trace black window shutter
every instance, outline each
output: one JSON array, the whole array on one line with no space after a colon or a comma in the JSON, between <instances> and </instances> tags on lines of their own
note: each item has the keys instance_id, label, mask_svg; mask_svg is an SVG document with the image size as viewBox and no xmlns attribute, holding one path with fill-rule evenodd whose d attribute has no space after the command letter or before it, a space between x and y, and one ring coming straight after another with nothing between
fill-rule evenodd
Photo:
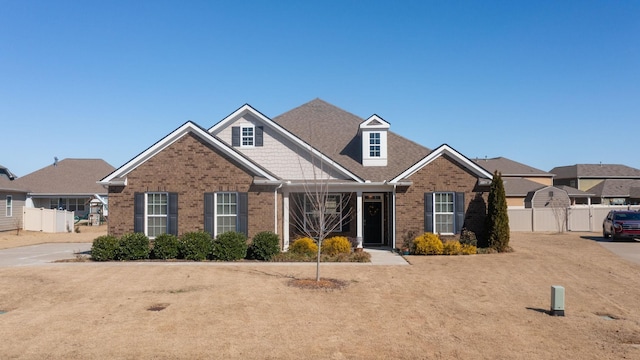
<instances>
[{"instance_id":1,"label":"black window shutter","mask_svg":"<svg viewBox=\"0 0 640 360\"><path fill-rule=\"evenodd\" d=\"M262 147L263 145L263 126L257 126L259 127L255 127L255 146L258 147Z\"/></svg>"},{"instance_id":2,"label":"black window shutter","mask_svg":"<svg viewBox=\"0 0 640 360\"><path fill-rule=\"evenodd\" d=\"M237 193L237 202L238 210L236 227L236 231L243 233L248 237L248 193Z\"/></svg>"},{"instance_id":3,"label":"black window shutter","mask_svg":"<svg viewBox=\"0 0 640 360\"><path fill-rule=\"evenodd\" d=\"M168 214L167 229L167 233L173 235L178 236L178 193L168 193Z\"/></svg>"},{"instance_id":4,"label":"black window shutter","mask_svg":"<svg viewBox=\"0 0 640 360\"><path fill-rule=\"evenodd\" d=\"M134 195L134 232L138 232L145 233L144 225L145 201L145 193L140 193L136 192Z\"/></svg>"},{"instance_id":5,"label":"black window shutter","mask_svg":"<svg viewBox=\"0 0 640 360\"><path fill-rule=\"evenodd\" d=\"M433 192L428 192L424 194L424 232L434 232L433 225Z\"/></svg>"},{"instance_id":6,"label":"black window shutter","mask_svg":"<svg viewBox=\"0 0 640 360\"><path fill-rule=\"evenodd\" d=\"M214 235L215 213L215 193L204 193L204 231L208 233L213 237Z\"/></svg>"},{"instance_id":7,"label":"black window shutter","mask_svg":"<svg viewBox=\"0 0 640 360\"><path fill-rule=\"evenodd\" d=\"M240 147L240 127L232 127L232 146L238 147L239 145Z\"/></svg>"},{"instance_id":8,"label":"black window shutter","mask_svg":"<svg viewBox=\"0 0 640 360\"><path fill-rule=\"evenodd\" d=\"M464 223L465 208L465 201L463 192L455 192L454 207L455 205L454 212L455 214L454 223L455 234L461 233L462 228Z\"/></svg>"}]
</instances>

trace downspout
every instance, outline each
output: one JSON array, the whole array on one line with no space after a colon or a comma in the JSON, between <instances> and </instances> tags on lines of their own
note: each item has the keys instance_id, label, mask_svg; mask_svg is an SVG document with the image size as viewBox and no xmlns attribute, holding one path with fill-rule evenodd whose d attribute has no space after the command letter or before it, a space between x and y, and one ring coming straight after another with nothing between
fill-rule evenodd
<instances>
[{"instance_id":1,"label":"downspout","mask_svg":"<svg viewBox=\"0 0 640 360\"><path fill-rule=\"evenodd\" d=\"M277 234L278 232L278 216L277 214L278 210L278 206L277 194L278 190L282 188L283 184L284 183L280 183L278 187L274 190L274 233Z\"/></svg>"}]
</instances>

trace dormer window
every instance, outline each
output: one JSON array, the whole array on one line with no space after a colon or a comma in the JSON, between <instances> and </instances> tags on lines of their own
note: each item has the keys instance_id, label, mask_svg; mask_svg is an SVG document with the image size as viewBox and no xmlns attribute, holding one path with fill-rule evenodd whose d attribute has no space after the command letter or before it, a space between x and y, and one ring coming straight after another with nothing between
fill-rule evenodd
<instances>
[{"instance_id":1,"label":"dormer window","mask_svg":"<svg viewBox=\"0 0 640 360\"><path fill-rule=\"evenodd\" d=\"M380 146L381 144L380 133L376 132L374 133L370 133L369 136L369 149L370 157L380 157L381 155L381 150Z\"/></svg>"},{"instance_id":2,"label":"dormer window","mask_svg":"<svg viewBox=\"0 0 640 360\"><path fill-rule=\"evenodd\" d=\"M241 127L242 139L242 146L245 147L250 147L254 146L254 127Z\"/></svg>"},{"instance_id":3,"label":"dormer window","mask_svg":"<svg viewBox=\"0 0 640 360\"><path fill-rule=\"evenodd\" d=\"M387 136L390 125L385 121L376 115L373 116L361 123L359 127L361 136L362 150L362 166L387 166Z\"/></svg>"}]
</instances>

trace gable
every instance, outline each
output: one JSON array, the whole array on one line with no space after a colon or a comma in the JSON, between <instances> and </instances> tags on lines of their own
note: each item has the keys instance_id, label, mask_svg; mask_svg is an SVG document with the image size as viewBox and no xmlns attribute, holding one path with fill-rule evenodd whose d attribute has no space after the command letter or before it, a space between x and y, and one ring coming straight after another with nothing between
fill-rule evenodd
<instances>
[{"instance_id":1,"label":"gable","mask_svg":"<svg viewBox=\"0 0 640 360\"><path fill-rule=\"evenodd\" d=\"M458 152L454 149L447 145L443 144L412 166L392 179L390 183L398 183L409 178L414 174L437 159L446 155L448 158L457 163L468 171L473 174L480 180L485 180L486 183L493 178L491 174L481 167Z\"/></svg>"},{"instance_id":2,"label":"gable","mask_svg":"<svg viewBox=\"0 0 640 360\"><path fill-rule=\"evenodd\" d=\"M113 172L99 182L101 185L126 185L126 179L127 175L187 135L194 136L230 160L235 164L254 176L262 177L272 181L277 180L275 176L251 161L244 156L212 136L206 131L190 121L181 126Z\"/></svg>"},{"instance_id":3,"label":"gable","mask_svg":"<svg viewBox=\"0 0 640 360\"><path fill-rule=\"evenodd\" d=\"M361 182L359 178L316 149L311 146L248 105L245 105L209 129L209 132L221 141L233 148L281 179L296 180L313 177L338 180L353 180ZM244 128L253 128L260 131L260 146L245 146L242 141L234 140Z\"/></svg>"}]
</instances>

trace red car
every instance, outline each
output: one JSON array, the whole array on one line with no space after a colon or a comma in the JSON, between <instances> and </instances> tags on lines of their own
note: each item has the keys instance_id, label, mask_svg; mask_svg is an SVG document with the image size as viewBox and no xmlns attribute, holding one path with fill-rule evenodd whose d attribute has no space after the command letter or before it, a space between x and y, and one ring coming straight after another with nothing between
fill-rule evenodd
<instances>
[{"instance_id":1,"label":"red car","mask_svg":"<svg viewBox=\"0 0 640 360\"><path fill-rule=\"evenodd\" d=\"M613 240L640 238L640 212L636 211L622 211L614 210L609 212L603 223L603 237L606 238L612 237Z\"/></svg>"}]
</instances>

